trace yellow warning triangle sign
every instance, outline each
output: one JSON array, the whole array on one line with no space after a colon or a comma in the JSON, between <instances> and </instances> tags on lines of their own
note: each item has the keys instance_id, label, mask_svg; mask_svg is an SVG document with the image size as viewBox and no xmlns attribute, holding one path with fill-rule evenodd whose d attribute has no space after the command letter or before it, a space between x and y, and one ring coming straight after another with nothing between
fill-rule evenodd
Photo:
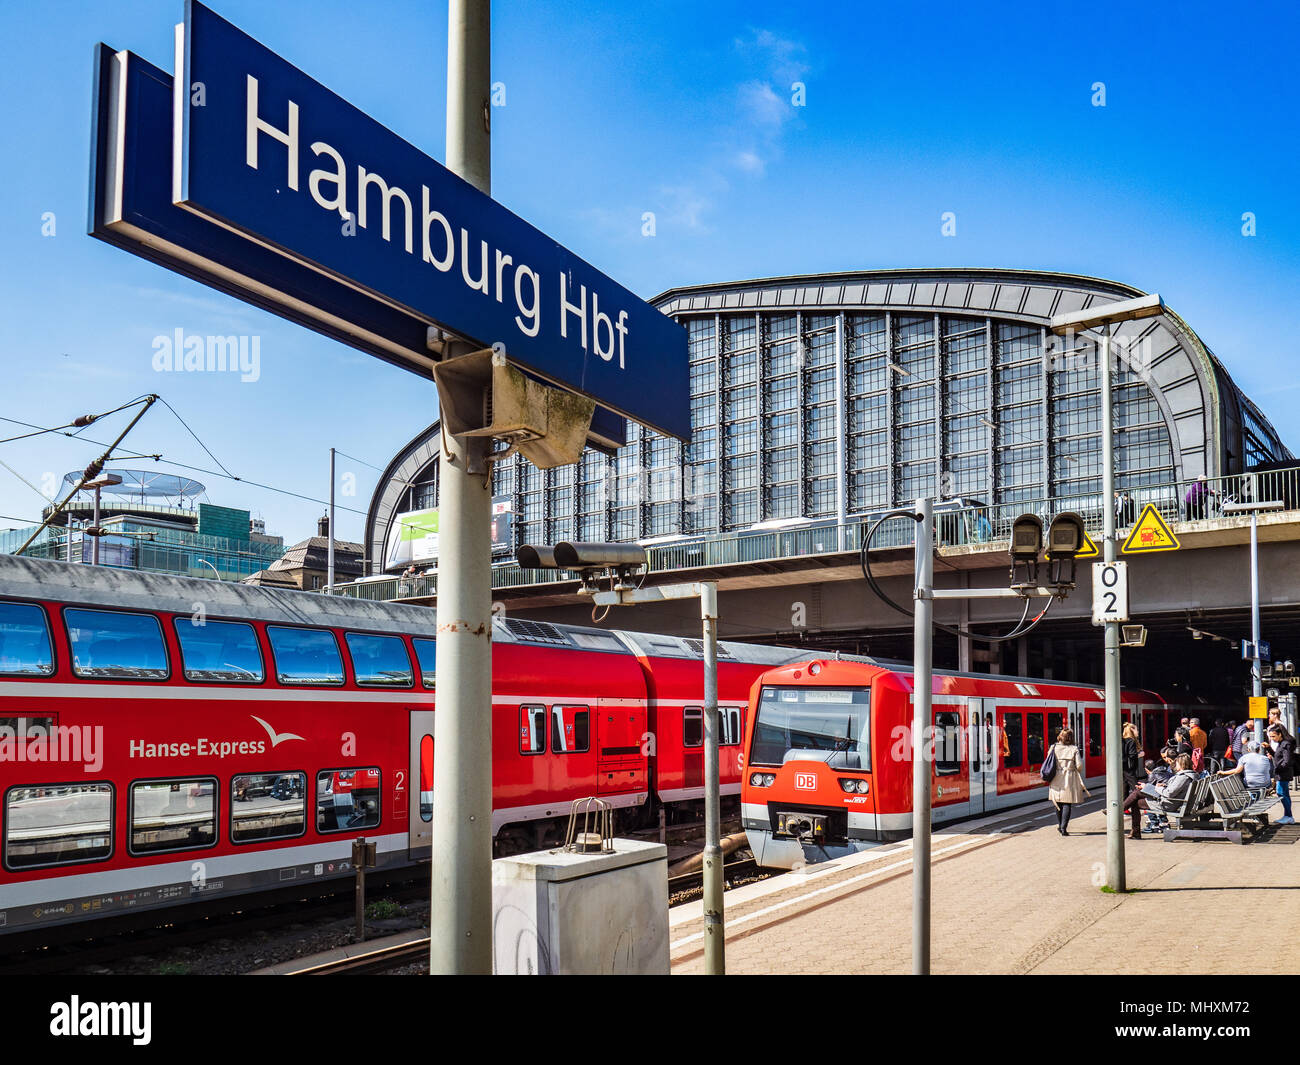
<instances>
[{"instance_id":1,"label":"yellow warning triangle sign","mask_svg":"<svg viewBox=\"0 0 1300 1065\"><path fill-rule=\"evenodd\" d=\"M1086 532L1084 534L1084 546L1075 557L1076 559L1091 558L1098 557L1100 553L1096 544Z\"/></svg>"},{"instance_id":2,"label":"yellow warning triangle sign","mask_svg":"<svg viewBox=\"0 0 1300 1065\"><path fill-rule=\"evenodd\" d=\"M1144 506L1138 519L1121 549L1126 554L1177 550L1181 547L1178 539L1152 502Z\"/></svg>"}]
</instances>

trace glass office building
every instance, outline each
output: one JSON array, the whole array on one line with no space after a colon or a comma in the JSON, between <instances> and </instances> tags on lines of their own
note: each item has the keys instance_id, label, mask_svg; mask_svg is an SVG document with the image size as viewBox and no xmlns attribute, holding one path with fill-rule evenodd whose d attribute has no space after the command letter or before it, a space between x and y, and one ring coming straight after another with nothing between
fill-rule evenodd
<instances>
[{"instance_id":1,"label":"glass office building","mask_svg":"<svg viewBox=\"0 0 1300 1065\"><path fill-rule=\"evenodd\" d=\"M858 272L673 288L652 302L683 325L688 334L693 438L688 445L630 425L628 443L614 458L589 450L578 465L541 472L516 455L495 467L493 494L512 500L515 545L563 540L635 540L725 532L801 519L849 521L927 495L997 504L1101 492L1099 364L1092 334L1056 337L1047 328L1052 316L1143 295L1139 289L1099 279L1033 271L932 269ZM1239 473L1258 463L1292 457L1270 424L1191 328L1172 309L1159 316L1118 326L1112 343L1117 485L1123 489ZM395 514L437 505L437 433L432 425L393 459L371 503L367 520L367 557L379 560Z\"/></svg>"}]
</instances>

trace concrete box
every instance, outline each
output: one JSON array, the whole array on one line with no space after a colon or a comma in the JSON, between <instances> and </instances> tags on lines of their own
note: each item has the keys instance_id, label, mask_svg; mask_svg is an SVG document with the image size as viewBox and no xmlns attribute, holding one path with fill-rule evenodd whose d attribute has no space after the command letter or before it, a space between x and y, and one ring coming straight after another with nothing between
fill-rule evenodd
<instances>
[{"instance_id":1,"label":"concrete box","mask_svg":"<svg viewBox=\"0 0 1300 1065\"><path fill-rule=\"evenodd\" d=\"M557 850L541 851L493 860L493 941L494 973L560 975L667 974L669 970L669 939L666 847L662 844L613 839L614 853L575 854Z\"/></svg>"}]
</instances>

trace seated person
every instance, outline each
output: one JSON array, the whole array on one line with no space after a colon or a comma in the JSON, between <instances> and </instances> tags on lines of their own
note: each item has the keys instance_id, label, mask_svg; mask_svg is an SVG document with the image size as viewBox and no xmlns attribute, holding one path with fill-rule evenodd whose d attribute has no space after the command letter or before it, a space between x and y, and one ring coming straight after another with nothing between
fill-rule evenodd
<instances>
[{"instance_id":1,"label":"seated person","mask_svg":"<svg viewBox=\"0 0 1300 1065\"><path fill-rule=\"evenodd\" d=\"M1179 753L1174 763L1174 774L1165 785L1159 786L1161 807L1167 811L1176 809L1187 796L1197 776L1192 769L1192 759L1190 754Z\"/></svg>"},{"instance_id":2,"label":"seated person","mask_svg":"<svg viewBox=\"0 0 1300 1065\"><path fill-rule=\"evenodd\" d=\"M1165 747L1160 753L1162 761L1157 765L1151 760L1147 760L1147 779L1142 791L1149 797L1158 798L1159 794L1156 786L1164 786L1173 775L1175 771L1173 765L1178 753L1174 747Z\"/></svg>"},{"instance_id":3,"label":"seated person","mask_svg":"<svg viewBox=\"0 0 1300 1065\"><path fill-rule=\"evenodd\" d=\"M1161 751L1161 762L1158 766L1152 759L1147 759L1147 781L1142 793L1151 798L1159 798L1158 787L1164 785L1173 775L1172 763L1176 752L1171 748L1167 747ZM1147 803L1148 814L1143 831L1152 832L1163 831L1169 822L1156 803Z\"/></svg>"},{"instance_id":4,"label":"seated person","mask_svg":"<svg viewBox=\"0 0 1300 1065\"><path fill-rule=\"evenodd\" d=\"M1251 739L1244 743L1243 754L1235 769L1220 771L1219 776L1228 776L1241 775L1245 786L1253 802L1273 788L1273 763L1260 749L1260 745Z\"/></svg>"}]
</instances>

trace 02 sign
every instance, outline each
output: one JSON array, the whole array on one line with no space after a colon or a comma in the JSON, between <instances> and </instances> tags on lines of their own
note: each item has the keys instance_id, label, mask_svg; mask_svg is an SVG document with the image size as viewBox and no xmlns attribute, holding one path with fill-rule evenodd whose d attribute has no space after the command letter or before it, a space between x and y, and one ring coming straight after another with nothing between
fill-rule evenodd
<instances>
[{"instance_id":1,"label":"02 sign","mask_svg":"<svg viewBox=\"0 0 1300 1065\"><path fill-rule=\"evenodd\" d=\"M1129 601L1127 561L1093 563L1093 593L1092 620L1094 625L1102 625L1109 622L1124 622L1129 620Z\"/></svg>"}]
</instances>

